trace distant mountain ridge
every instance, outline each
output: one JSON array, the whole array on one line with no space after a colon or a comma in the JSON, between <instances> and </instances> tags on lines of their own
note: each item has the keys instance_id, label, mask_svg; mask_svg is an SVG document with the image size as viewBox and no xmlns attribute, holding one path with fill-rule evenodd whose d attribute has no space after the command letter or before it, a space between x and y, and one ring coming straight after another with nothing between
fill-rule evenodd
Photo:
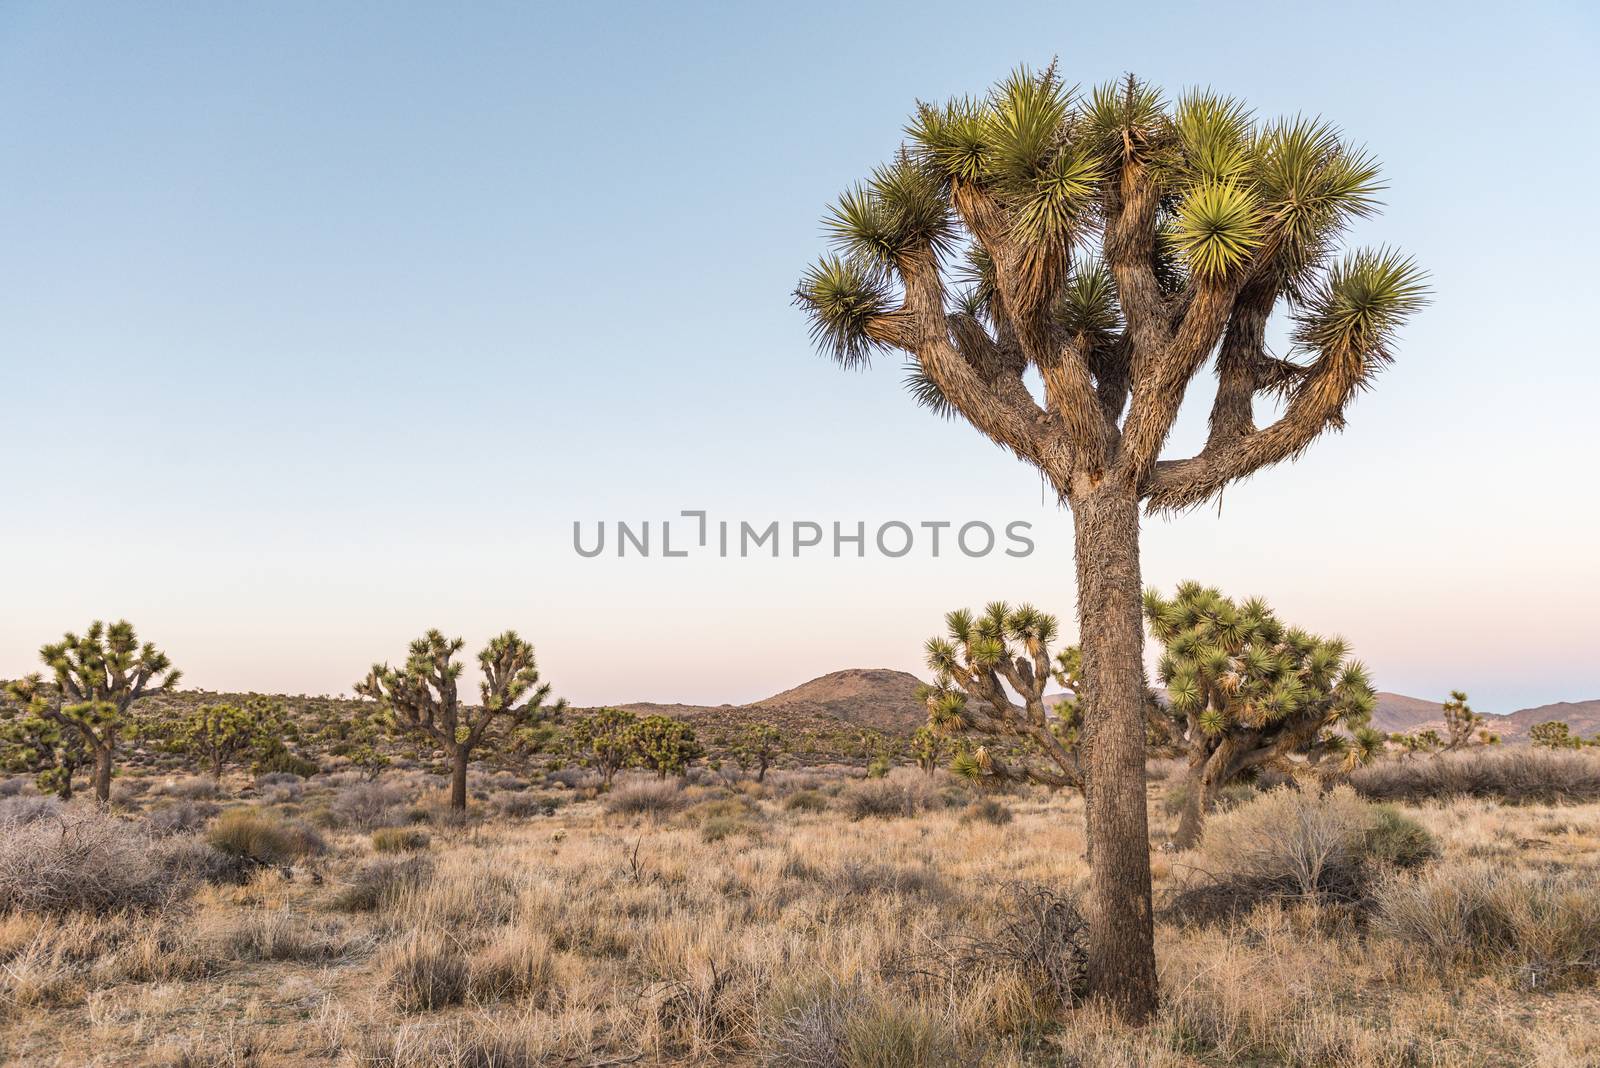
<instances>
[{"instance_id":1,"label":"distant mountain ridge","mask_svg":"<svg viewBox=\"0 0 1600 1068\"><path fill-rule=\"evenodd\" d=\"M1540 723L1554 720L1566 722L1575 734L1588 738L1600 732L1600 698L1574 702L1559 702L1526 708L1507 714L1486 713L1486 728L1502 736L1507 743L1527 742L1532 727ZM1377 729L1392 733L1430 729L1443 730L1442 703L1380 691L1372 722Z\"/></svg>"}]
</instances>

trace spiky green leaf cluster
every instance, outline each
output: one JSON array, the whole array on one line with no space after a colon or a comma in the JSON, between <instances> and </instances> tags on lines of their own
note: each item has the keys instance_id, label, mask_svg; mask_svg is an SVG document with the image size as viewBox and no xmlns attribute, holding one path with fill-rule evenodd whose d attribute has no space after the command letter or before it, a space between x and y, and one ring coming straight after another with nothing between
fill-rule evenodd
<instances>
[{"instance_id":1,"label":"spiky green leaf cluster","mask_svg":"<svg viewBox=\"0 0 1600 1068\"><path fill-rule=\"evenodd\" d=\"M871 327L873 321L888 315L893 309L892 297L884 280L860 260L831 255L824 257L805 271L795 292L796 302L806 309L810 317L812 341L848 369L868 363L873 351L885 344L872 336Z\"/></svg>"},{"instance_id":2,"label":"spiky green leaf cluster","mask_svg":"<svg viewBox=\"0 0 1600 1068\"><path fill-rule=\"evenodd\" d=\"M1165 647L1157 667L1173 710L1194 722L1205 735L1218 736L1230 731L1252 732L1259 738L1285 732L1299 732L1308 748L1325 728L1339 723L1354 729L1367 723L1376 699L1366 669L1351 657L1343 639L1319 637L1283 624L1263 601L1255 598L1238 604L1215 589L1184 582L1170 600L1152 589L1144 595L1144 613L1152 634Z\"/></svg>"},{"instance_id":3,"label":"spiky green leaf cluster","mask_svg":"<svg viewBox=\"0 0 1600 1068\"><path fill-rule=\"evenodd\" d=\"M1390 248L1355 251L1327 270L1296 312L1294 340L1298 347L1330 359L1362 361L1368 368L1389 358L1389 345L1394 333L1407 317L1426 304L1429 292L1424 274L1410 257Z\"/></svg>"}]
</instances>

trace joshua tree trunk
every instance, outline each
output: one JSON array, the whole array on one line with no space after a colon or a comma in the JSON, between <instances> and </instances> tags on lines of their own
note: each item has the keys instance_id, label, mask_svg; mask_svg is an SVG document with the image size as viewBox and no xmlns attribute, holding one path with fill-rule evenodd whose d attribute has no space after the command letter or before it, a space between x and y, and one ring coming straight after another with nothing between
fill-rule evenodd
<instances>
[{"instance_id":1,"label":"joshua tree trunk","mask_svg":"<svg viewBox=\"0 0 1600 1068\"><path fill-rule=\"evenodd\" d=\"M450 806L451 810L459 812L465 810L467 803L467 777L469 750L463 746L458 746L451 752L452 764L452 776Z\"/></svg>"},{"instance_id":2,"label":"joshua tree trunk","mask_svg":"<svg viewBox=\"0 0 1600 1068\"><path fill-rule=\"evenodd\" d=\"M95 765L93 782L96 800L101 804L108 804L110 800L113 752L109 745L101 745L94 750Z\"/></svg>"},{"instance_id":3,"label":"joshua tree trunk","mask_svg":"<svg viewBox=\"0 0 1600 1068\"><path fill-rule=\"evenodd\" d=\"M1086 811L1094 813L1086 828L1091 866L1089 906L1097 921L1091 923L1088 962L1091 992L1112 1002L1129 1019L1145 1019L1155 1010L1157 993L1153 940L1145 770L1146 744L1138 501L1135 494L1109 480L1072 497L1078 580L1078 604L1086 702L1083 735Z\"/></svg>"}]
</instances>

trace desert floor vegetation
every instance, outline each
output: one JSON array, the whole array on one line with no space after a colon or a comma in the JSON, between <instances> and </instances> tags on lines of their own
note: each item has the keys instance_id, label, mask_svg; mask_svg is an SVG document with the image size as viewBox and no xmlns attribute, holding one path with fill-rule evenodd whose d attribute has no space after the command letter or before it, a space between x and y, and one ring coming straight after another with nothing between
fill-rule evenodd
<instances>
[{"instance_id":1,"label":"desert floor vegetation","mask_svg":"<svg viewBox=\"0 0 1600 1068\"><path fill-rule=\"evenodd\" d=\"M16 786L0 796L0 1062L45 1065L481 1065L713 1064L865 1068L869 1066L1522 1065L1568 1068L1600 1062L1600 803L1508 805L1482 797L1374 803L1348 787L1232 791L1195 851L1171 848L1182 806L1165 803L1180 777L1151 781L1162 1005L1150 1026L1131 1029L1078 999L1084 979L1082 799L1022 785L997 795L905 766L875 780L844 769L770 772L763 781L622 774L607 792L592 778L574 784L474 775L472 790L535 802L475 805L465 820L451 813L445 781L416 771L392 771L375 784L331 776L263 782L224 775L213 797L152 783L104 811L84 797L65 804Z\"/></svg>"}]
</instances>

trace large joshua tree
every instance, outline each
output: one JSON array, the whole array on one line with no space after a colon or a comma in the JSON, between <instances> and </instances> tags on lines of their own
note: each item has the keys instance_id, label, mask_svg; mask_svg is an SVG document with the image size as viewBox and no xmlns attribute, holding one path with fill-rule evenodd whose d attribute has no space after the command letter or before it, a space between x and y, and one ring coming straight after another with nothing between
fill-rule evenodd
<instances>
[{"instance_id":1,"label":"large joshua tree","mask_svg":"<svg viewBox=\"0 0 1600 1068\"><path fill-rule=\"evenodd\" d=\"M1132 1018L1145 1018L1156 1003L1145 792L1139 515L1196 506L1255 470L1296 456L1325 430L1342 428L1348 403L1390 358L1393 332L1425 296L1421 276L1408 258L1386 248L1335 255L1345 224L1374 213L1379 186L1376 162L1317 118L1258 122L1241 102L1203 90L1171 102L1133 76L1080 96L1053 69L1016 72L984 97L917 107L902 151L841 197L824 220L837 248L805 273L796 292L819 346L847 367L862 366L878 350L899 349L910 355L908 383L917 399L944 415L958 416L1035 468L1074 514L1079 618L1086 690L1084 750L1091 853L1089 964L1091 986ZM1186 459L1160 456L1190 382L1214 360L1216 388L1205 445ZM1266 345L1267 321L1282 306L1293 315L1292 352L1276 355ZM1257 397L1281 403L1277 417L1256 425Z\"/></svg>"},{"instance_id":2,"label":"large joshua tree","mask_svg":"<svg viewBox=\"0 0 1600 1068\"><path fill-rule=\"evenodd\" d=\"M181 677L166 655L150 643L140 645L134 627L125 620L108 625L96 620L82 635L69 632L59 641L40 648L41 660L51 669L60 704L40 707L40 714L60 727L77 733L93 761L93 786L96 799L101 805L109 802L113 766L121 741L121 732L129 725L134 704L149 695L173 689Z\"/></svg>"},{"instance_id":3,"label":"large joshua tree","mask_svg":"<svg viewBox=\"0 0 1600 1068\"><path fill-rule=\"evenodd\" d=\"M497 725L510 729L532 726L565 710L564 699L547 706L551 685L541 682L532 646L511 630L494 637L477 656L482 674L479 705L462 706L457 689L462 666L455 658L465 644L461 638L448 639L435 628L411 643L405 663L397 669L377 663L355 687L356 693L376 700L395 730L416 736L442 749L451 765L451 809L464 812L467 800L467 769L474 752L491 739L490 730Z\"/></svg>"},{"instance_id":4,"label":"large joshua tree","mask_svg":"<svg viewBox=\"0 0 1600 1068\"><path fill-rule=\"evenodd\" d=\"M1284 764L1297 755L1316 763L1336 753L1348 767L1359 764L1381 744L1381 737L1367 726L1376 700L1369 675L1342 639L1320 637L1282 623L1264 601L1254 598L1238 604L1215 589L1192 583L1183 583L1169 600L1150 590L1145 596L1145 611L1152 635L1166 647L1157 668L1173 710L1173 735L1187 757L1186 795L1175 843L1181 849L1196 845L1220 787L1265 767Z\"/></svg>"}]
</instances>

